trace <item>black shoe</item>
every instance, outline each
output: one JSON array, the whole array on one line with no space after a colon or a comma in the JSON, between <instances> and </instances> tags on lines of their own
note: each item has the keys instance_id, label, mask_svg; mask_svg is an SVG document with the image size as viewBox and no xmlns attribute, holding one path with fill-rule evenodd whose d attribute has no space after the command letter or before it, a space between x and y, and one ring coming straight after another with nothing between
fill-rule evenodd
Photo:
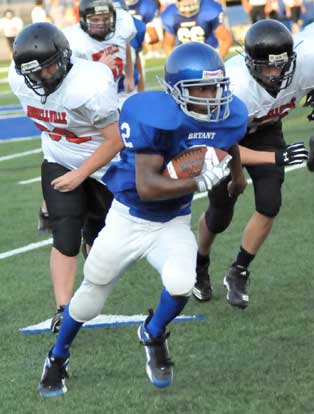
<instances>
[{"instance_id":1,"label":"black shoe","mask_svg":"<svg viewBox=\"0 0 314 414\"><path fill-rule=\"evenodd\" d=\"M228 291L227 296L227 300L230 305L238 307L244 310L248 305L249 301L249 297L247 292L247 288L249 281L249 276L250 272L245 268L238 266L234 266L236 267L231 267L224 277L224 285Z\"/></svg>"},{"instance_id":2,"label":"black shoe","mask_svg":"<svg viewBox=\"0 0 314 414\"><path fill-rule=\"evenodd\" d=\"M198 265L196 269L197 276L196 278L196 282L192 291L193 296L198 300L202 302L209 301L212 299L212 289L211 285L210 276L208 272L208 264L202 266Z\"/></svg>"},{"instance_id":3,"label":"black shoe","mask_svg":"<svg viewBox=\"0 0 314 414\"><path fill-rule=\"evenodd\" d=\"M48 212L43 212L41 208L40 208L38 216L38 225L37 227L38 231L45 232L51 232L52 230L51 224L49 219L49 215Z\"/></svg>"},{"instance_id":4,"label":"black shoe","mask_svg":"<svg viewBox=\"0 0 314 414\"><path fill-rule=\"evenodd\" d=\"M309 139L309 157L307 163L307 167L309 171L314 172L314 136L311 136Z\"/></svg>"},{"instance_id":5,"label":"black shoe","mask_svg":"<svg viewBox=\"0 0 314 414\"><path fill-rule=\"evenodd\" d=\"M145 348L147 361L146 364L146 371L150 380L156 387L163 388L172 384L173 378L173 363L170 358L167 341L170 333L164 333L155 338L150 335L146 329L147 324L154 314L150 310L150 315L138 329L138 338Z\"/></svg>"},{"instance_id":6,"label":"black shoe","mask_svg":"<svg viewBox=\"0 0 314 414\"><path fill-rule=\"evenodd\" d=\"M60 305L62 306L59 306L54 315L52 319L50 328L52 333L57 333L59 332L63 317L63 314L65 309L65 305Z\"/></svg>"},{"instance_id":7,"label":"black shoe","mask_svg":"<svg viewBox=\"0 0 314 414\"><path fill-rule=\"evenodd\" d=\"M66 393L67 391L65 380L68 376L67 370L68 366L69 358L65 359L58 358L52 355L51 350L47 356L45 360L42 374L38 390L39 395L43 397L49 397L60 396Z\"/></svg>"}]
</instances>

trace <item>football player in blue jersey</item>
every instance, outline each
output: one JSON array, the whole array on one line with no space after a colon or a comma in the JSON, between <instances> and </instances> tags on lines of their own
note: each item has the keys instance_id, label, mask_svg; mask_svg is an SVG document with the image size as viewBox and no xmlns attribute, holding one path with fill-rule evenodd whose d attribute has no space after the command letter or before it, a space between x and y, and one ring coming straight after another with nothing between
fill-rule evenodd
<instances>
[{"instance_id":1,"label":"football player in blue jersey","mask_svg":"<svg viewBox=\"0 0 314 414\"><path fill-rule=\"evenodd\" d=\"M143 20L138 18L133 15L133 19L136 29L136 34L130 42L131 50L131 57L134 64L134 68L133 72L134 76L134 84L138 92L144 91L144 77L143 68L140 56L140 53L143 47L146 31L146 25ZM124 73L119 80L118 85L118 92L120 95L125 93L124 82ZM118 0L113 3L115 8L120 8L128 9L126 4L124 0Z\"/></svg>"},{"instance_id":2,"label":"football player in blue jersey","mask_svg":"<svg viewBox=\"0 0 314 414\"><path fill-rule=\"evenodd\" d=\"M158 9L157 6L156 2L153 0L125 0L125 2L128 7L129 12L136 17L137 17L145 22L143 23L148 23L152 21L156 14Z\"/></svg>"},{"instance_id":3,"label":"football player in blue jersey","mask_svg":"<svg viewBox=\"0 0 314 414\"><path fill-rule=\"evenodd\" d=\"M232 36L230 32L223 23L223 10L221 5L217 2L213 0L178 0L173 4L169 5L161 14L162 23L165 31L164 38L164 50L167 56L171 52L176 43L184 43L194 41L206 43L218 49L222 59L226 56L232 44Z\"/></svg>"},{"instance_id":4,"label":"football player in blue jersey","mask_svg":"<svg viewBox=\"0 0 314 414\"><path fill-rule=\"evenodd\" d=\"M176 48L165 62L164 91L146 92L133 95L123 105L119 121L121 135L124 145L120 160L102 177L114 195L114 200L106 221L106 225L94 243L84 266L84 281L65 310L61 328L55 343L47 355L39 387L39 394L44 397L63 395L67 390L65 385L70 346L83 323L97 316L101 311L115 284L132 263L144 257L160 274L163 286L159 304L138 329L138 336L146 351L146 371L151 382L158 387L167 387L173 382L173 365L170 358L167 341L169 335L166 331L167 325L180 314L190 297L196 276L195 268L197 249L196 241L190 225L191 203L194 191L210 191L223 179L231 173L229 189L230 194L238 194L244 191L246 183L241 167L237 143L243 136L247 128L247 111L245 105L231 94L223 63L217 52L210 46L195 41ZM171 159L188 148L200 145L228 150L232 158L228 155L214 168L206 159L201 174L195 178L175 179L162 175L162 171Z\"/></svg>"},{"instance_id":5,"label":"football player in blue jersey","mask_svg":"<svg viewBox=\"0 0 314 414\"><path fill-rule=\"evenodd\" d=\"M125 0L125 2L131 15L139 20L143 21L146 25L146 31L145 42L148 44L152 44L157 43L159 39L157 31L153 23L153 19L158 15L158 8L156 2L153 0Z\"/></svg>"}]
</instances>

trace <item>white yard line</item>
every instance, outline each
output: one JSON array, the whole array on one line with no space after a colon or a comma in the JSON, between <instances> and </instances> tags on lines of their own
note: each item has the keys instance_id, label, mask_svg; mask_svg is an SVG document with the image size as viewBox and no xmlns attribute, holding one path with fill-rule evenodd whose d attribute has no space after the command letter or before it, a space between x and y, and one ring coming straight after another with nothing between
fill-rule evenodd
<instances>
[{"instance_id":1,"label":"white yard line","mask_svg":"<svg viewBox=\"0 0 314 414\"><path fill-rule=\"evenodd\" d=\"M3 144L14 142L19 142L33 140L40 139L40 136L25 136L27 137L15 138L11 138L7 140L1 140L0 138L0 145Z\"/></svg>"},{"instance_id":2,"label":"white yard line","mask_svg":"<svg viewBox=\"0 0 314 414\"><path fill-rule=\"evenodd\" d=\"M2 253L0 253L0 260L3 259L26 252L46 246L52 243L52 238L50 238L39 242L30 244L17 249L12 250ZM304 168L306 164L305 163L293 166L291 166L286 168L286 173L302 168ZM196 194L193 199L193 201L207 197L207 193L203 193L199 194ZM251 184L252 180L248 179L248 183Z\"/></svg>"},{"instance_id":3,"label":"white yard line","mask_svg":"<svg viewBox=\"0 0 314 414\"><path fill-rule=\"evenodd\" d=\"M12 250L2 253L0 253L0 260L26 252L41 248L42 247L52 244L52 238L50 238L40 242L34 243Z\"/></svg>"},{"instance_id":4,"label":"white yard line","mask_svg":"<svg viewBox=\"0 0 314 414\"><path fill-rule=\"evenodd\" d=\"M23 180L16 183L19 185L24 185L31 184L36 182L40 182L41 181L41 177L35 177L35 178L27 180Z\"/></svg>"},{"instance_id":5,"label":"white yard line","mask_svg":"<svg viewBox=\"0 0 314 414\"><path fill-rule=\"evenodd\" d=\"M42 150L43 149L40 148L36 149L19 153L17 153L5 156L0 157L0 162L22 157L35 154L42 152Z\"/></svg>"},{"instance_id":6,"label":"white yard line","mask_svg":"<svg viewBox=\"0 0 314 414\"><path fill-rule=\"evenodd\" d=\"M12 95L12 92L10 91L1 91L0 94L0 96Z\"/></svg>"}]
</instances>

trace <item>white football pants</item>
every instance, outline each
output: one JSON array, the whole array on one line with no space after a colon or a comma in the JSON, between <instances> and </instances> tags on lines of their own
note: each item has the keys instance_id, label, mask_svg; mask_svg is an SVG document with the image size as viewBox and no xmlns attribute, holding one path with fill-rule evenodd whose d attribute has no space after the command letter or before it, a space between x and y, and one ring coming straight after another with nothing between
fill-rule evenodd
<instances>
[{"instance_id":1,"label":"white football pants","mask_svg":"<svg viewBox=\"0 0 314 414\"><path fill-rule=\"evenodd\" d=\"M172 296L189 296L195 283L196 277L196 266L197 244L190 226L190 215L177 217L165 223L147 221L130 215L127 207L114 200L106 219L106 225L101 231L96 239L85 263L84 270L84 281L73 297L69 308L70 314L76 321L85 322L95 317L101 312L102 308L114 285L125 270L133 263L144 257L160 273L163 285Z\"/></svg>"}]
</instances>

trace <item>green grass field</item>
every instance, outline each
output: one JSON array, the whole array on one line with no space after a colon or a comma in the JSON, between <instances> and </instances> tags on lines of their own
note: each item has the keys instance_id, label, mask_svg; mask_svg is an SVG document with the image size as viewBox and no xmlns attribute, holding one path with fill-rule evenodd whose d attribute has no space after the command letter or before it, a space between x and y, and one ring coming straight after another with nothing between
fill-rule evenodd
<instances>
[{"instance_id":1,"label":"green grass field","mask_svg":"<svg viewBox=\"0 0 314 414\"><path fill-rule=\"evenodd\" d=\"M22 335L18 329L50 318L55 309L49 273L49 246L0 260L1 273L0 308L0 414L94 414L99 413L148 414L173 413L184 414L313 414L314 364L313 236L314 178L304 167L287 173L284 187L283 206L272 233L252 265L249 308L243 312L232 308L226 302L222 278L240 246L242 229L254 208L252 189L250 185L238 202L233 222L229 229L217 239L212 255L214 298L211 303L201 304L191 299L183 313L187 315L205 315L206 321L181 323L171 325L170 350L176 365L174 384L167 389L161 390L153 387L146 376L144 350L138 343L135 326L106 329L82 330L72 348L71 377L67 383L69 391L63 398L41 399L36 392L45 355L55 340L51 334ZM34 178L40 174L41 153L0 162L0 254L48 238L37 233L37 214L41 199L40 184L18 185L17 181ZM102 313L128 315L144 313L158 303L161 286L158 274L142 261L129 270L114 291ZM299 107L285 122L287 141L307 140L313 127L306 120L307 111ZM0 157L41 147L39 140L0 143ZM193 229L197 232L198 217L208 206L205 198L193 203ZM149 71L146 79L150 86L155 86L154 71ZM9 95L1 98L1 104L15 103L16 99ZM80 258L78 285L82 278L82 259ZM161 61L148 63L159 67ZM2 90L8 90L7 85L1 85Z\"/></svg>"}]
</instances>

